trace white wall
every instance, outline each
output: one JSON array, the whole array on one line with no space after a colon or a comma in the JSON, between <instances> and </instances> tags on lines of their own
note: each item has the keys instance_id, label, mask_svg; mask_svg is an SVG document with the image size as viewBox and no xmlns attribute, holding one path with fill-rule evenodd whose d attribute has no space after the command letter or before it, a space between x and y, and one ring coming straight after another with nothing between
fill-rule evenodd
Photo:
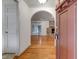
<instances>
[{"instance_id":1,"label":"white wall","mask_svg":"<svg viewBox=\"0 0 79 59\"><path fill-rule=\"evenodd\" d=\"M40 35L47 35L47 31L46 33L48 26L49 28L49 21L34 21L33 20L32 25L36 26L41 25L41 34ZM37 33L32 33L32 35L39 35Z\"/></svg>"},{"instance_id":2,"label":"white wall","mask_svg":"<svg viewBox=\"0 0 79 59\"><path fill-rule=\"evenodd\" d=\"M19 0L19 12L20 26L20 50L19 55L27 48L31 45L31 41L30 43L31 37L30 39L31 33L31 20L29 18L29 11L30 13L29 8L23 0Z\"/></svg>"},{"instance_id":3,"label":"white wall","mask_svg":"<svg viewBox=\"0 0 79 59\"><path fill-rule=\"evenodd\" d=\"M42 24L42 30L41 35L47 35L47 29L49 26L49 21L42 21L41 26Z\"/></svg>"}]
</instances>

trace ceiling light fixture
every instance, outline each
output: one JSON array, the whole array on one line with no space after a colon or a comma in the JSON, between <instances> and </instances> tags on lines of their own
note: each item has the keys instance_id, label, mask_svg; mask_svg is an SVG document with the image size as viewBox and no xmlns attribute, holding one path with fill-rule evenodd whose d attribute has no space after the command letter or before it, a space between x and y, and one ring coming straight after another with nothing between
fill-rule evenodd
<instances>
[{"instance_id":1,"label":"ceiling light fixture","mask_svg":"<svg viewBox=\"0 0 79 59\"><path fill-rule=\"evenodd\" d=\"M45 4L47 1L48 0L38 0L40 4Z\"/></svg>"}]
</instances>

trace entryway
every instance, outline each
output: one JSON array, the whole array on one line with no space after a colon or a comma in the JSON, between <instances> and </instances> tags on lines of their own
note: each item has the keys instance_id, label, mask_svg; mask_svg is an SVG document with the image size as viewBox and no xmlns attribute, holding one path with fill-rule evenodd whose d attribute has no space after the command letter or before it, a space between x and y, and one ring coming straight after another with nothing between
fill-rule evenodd
<instances>
[{"instance_id":1,"label":"entryway","mask_svg":"<svg viewBox=\"0 0 79 59\"><path fill-rule=\"evenodd\" d=\"M3 52L3 57L7 56L7 54L11 58L13 58L14 54L15 56L16 54L15 59L76 59L76 12L77 14L76 9L77 8L76 5L77 5L76 0L3 0L3 29L2 34L3 38L2 39L3 45L3 49L2 54ZM7 57L6 57L6 59L10 59ZM57 1L57 5L56 3Z\"/></svg>"},{"instance_id":2,"label":"entryway","mask_svg":"<svg viewBox=\"0 0 79 59\"><path fill-rule=\"evenodd\" d=\"M24 59L22 58L27 59L34 59L32 58L37 59L37 58L40 59L56 59L56 49L55 42L56 44L55 39L55 35L54 37L55 33L54 35L55 31L55 25L54 21L55 23L53 16L52 17L51 13L48 12L43 10L44 11L39 11L34 14L31 19L31 46L19 57L17 58L20 59Z\"/></svg>"}]
</instances>

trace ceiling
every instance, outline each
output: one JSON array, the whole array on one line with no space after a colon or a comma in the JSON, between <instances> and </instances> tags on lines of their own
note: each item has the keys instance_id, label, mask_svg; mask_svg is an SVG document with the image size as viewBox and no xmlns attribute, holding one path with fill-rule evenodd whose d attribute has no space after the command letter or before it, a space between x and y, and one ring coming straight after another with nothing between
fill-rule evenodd
<instances>
[{"instance_id":1,"label":"ceiling","mask_svg":"<svg viewBox=\"0 0 79 59\"><path fill-rule=\"evenodd\" d=\"M52 15L48 12L44 11L40 11L38 12L33 15L31 20L34 21L46 21L53 20Z\"/></svg>"},{"instance_id":2,"label":"ceiling","mask_svg":"<svg viewBox=\"0 0 79 59\"><path fill-rule=\"evenodd\" d=\"M55 7L56 1L57 0L46 0L48 1L44 4L41 4L37 1L39 0L24 0L27 4L29 7Z\"/></svg>"}]
</instances>

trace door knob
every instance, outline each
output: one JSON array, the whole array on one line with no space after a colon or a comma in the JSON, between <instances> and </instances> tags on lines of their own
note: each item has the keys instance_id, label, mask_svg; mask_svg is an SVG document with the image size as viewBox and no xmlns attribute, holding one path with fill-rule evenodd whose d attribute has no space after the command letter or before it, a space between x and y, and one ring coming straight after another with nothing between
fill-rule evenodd
<instances>
[{"instance_id":1,"label":"door knob","mask_svg":"<svg viewBox=\"0 0 79 59\"><path fill-rule=\"evenodd\" d=\"M59 33L56 33L55 36L57 40L61 37L60 36Z\"/></svg>"},{"instance_id":2,"label":"door knob","mask_svg":"<svg viewBox=\"0 0 79 59\"><path fill-rule=\"evenodd\" d=\"M5 31L5 33L8 33L8 31Z\"/></svg>"}]
</instances>

